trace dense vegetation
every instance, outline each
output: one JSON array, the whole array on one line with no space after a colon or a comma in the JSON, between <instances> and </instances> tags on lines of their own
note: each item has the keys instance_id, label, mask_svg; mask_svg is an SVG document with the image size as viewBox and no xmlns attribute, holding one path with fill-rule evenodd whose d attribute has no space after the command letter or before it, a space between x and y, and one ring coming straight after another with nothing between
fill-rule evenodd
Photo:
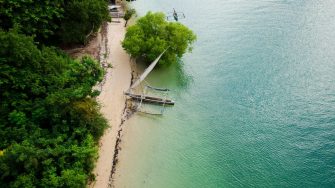
<instances>
[{"instance_id":1,"label":"dense vegetation","mask_svg":"<svg viewBox=\"0 0 335 188\"><path fill-rule=\"evenodd\" d=\"M122 44L123 48L131 55L136 58L143 58L147 62L151 62L160 54L166 49L168 49L160 61L161 64L175 62L188 50L191 50L191 45L196 39L195 34L189 29L185 26L177 22L169 22L165 20L166 16L162 13L154 13L148 12L145 16L139 19L135 25L129 27L126 34L125 39Z\"/></svg>"},{"instance_id":2,"label":"dense vegetation","mask_svg":"<svg viewBox=\"0 0 335 188\"><path fill-rule=\"evenodd\" d=\"M97 93L91 89L102 77L103 71L95 61L87 57L83 58L81 61L73 60L61 52L52 48L46 47L39 49L34 45L32 38L11 32L0 32L0 86L1 90L0 123L0 148L3 152L0 158L0 187L81 187L85 186L93 167L97 152L96 143L106 127L106 122L98 110L98 105L92 97Z\"/></svg>"},{"instance_id":3,"label":"dense vegetation","mask_svg":"<svg viewBox=\"0 0 335 188\"><path fill-rule=\"evenodd\" d=\"M106 0L81 0L83 1L69 0L71 1L66 1L64 9L65 10L64 19L62 19L59 33L57 33L60 38L62 43L83 43L87 42L88 36L92 33L97 31L102 23L110 19L108 10Z\"/></svg>"},{"instance_id":4,"label":"dense vegetation","mask_svg":"<svg viewBox=\"0 0 335 188\"><path fill-rule=\"evenodd\" d=\"M31 36L35 36L36 40L44 43L53 44L63 44L84 43L88 40L88 35L98 30L102 22L110 19L107 7L107 0L45 0L41 1L25 0L2 0L0 3L0 22L2 29L7 30L14 27L24 34Z\"/></svg>"},{"instance_id":5,"label":"dense vegetation","mask_svg":"<svg viewBox=\"0 0 335 188\"><path fill-rule=\"evenodd\" d=\"M56 47L48 47L48 45L73 44L82 44L86 42L91 34L98 30L103 22L109 20L107 1L103 0L45 0L41 1L25 0L0 0L0 131L0 187L86 187L87 181L95 179L92 171L97 154L97 143L107 126L107 122L100 113L95 97L99 92L92 90L93 86L102 79L103 71L97 62L88 57L75 61Z\"/></svg>"}]
</instances>

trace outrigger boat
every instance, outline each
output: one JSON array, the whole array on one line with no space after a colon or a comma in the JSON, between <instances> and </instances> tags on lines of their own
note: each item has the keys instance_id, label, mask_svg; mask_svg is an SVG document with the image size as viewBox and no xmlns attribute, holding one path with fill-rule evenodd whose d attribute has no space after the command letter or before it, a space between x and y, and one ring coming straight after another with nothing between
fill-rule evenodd
<instances>
[{"instance_id":1,"label":"outrigger boat","mask_svg":"<svg viewBox=\"0 0 335 188\"><path fill-rule=\"evenodd\" d=\"M169 21L174 19L175 21L179 21L179 19L183 19L185 18L185 14L182 12L176 12L176 11L173 7L173 12L168 13L167 20L169 20Z\"/></svg>"},{"instance_id":2,"label":"outrigger boat","mask_svg":"<svg viewBox=\"0 0 335 188\"><path fill-rule=\"evenodd\" d=\"M173 101L168 99L164 99L156 97L149 96L136 94L132 94L128 92L127 92L124 94L130 97L134 100L141 102L141 101L143 102L155 104L159 104L163 105L164 104L169 105L173 105L176 103Z\"/></svg>"},{"instance_id":3,"label":"outrigger boat","mask_svg":"<svg viewBox=\"0 0 335 188\"><path fill-rule=\"evenodd\" d=\"M162 108L161 113L157 113L160 115L163 114L164 109L166 104L167 105L174 105L175 103L174 101L166 98L166 96L163 98L152 96L151 96L144 94L136 94L132 92L137 86L141 84L141 82L145 80L145 79L148 75L154 68L157 64L160 59L166 51L169 48L167 48L148 66L140 76L130 87L124 94L134 101L139 102L139 104L137 107L137 111L140 111L140 109L142 105L142 103L148 103L153 104L162 105L163 109ZM162 92L165 92L165 95L169 91L171 90L163 88L158 88L148 85L146 85L145 89L149 89ZM156 113L148 113L151 114L158 114ZM141 111L143 112L147 113L149 112Z\"/></svg>"}]
</instances>

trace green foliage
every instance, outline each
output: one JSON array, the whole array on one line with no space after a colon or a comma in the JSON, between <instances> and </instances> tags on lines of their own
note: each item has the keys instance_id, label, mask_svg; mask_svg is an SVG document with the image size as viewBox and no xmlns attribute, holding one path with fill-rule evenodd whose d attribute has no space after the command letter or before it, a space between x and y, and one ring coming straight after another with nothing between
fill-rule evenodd
<instances>
[{"instance_id":1,"label":"green foliage","mask_svg":"<svg viewBox=\"0 0 335 188\"><path fill-rule=\"evenodd\" d=\"M16 27L21 30L28 35L35 35L40 38L46 38L54 34L55 30L59 29L59 22L62 17L64 12L63 7L63 0L45 0L36 2L32 0L0 0L0 8L0 23L3 29L7 29L11 28Z\"/></svg>"},{"instance_id":2,"label":"green foliage","mask_svg":"<svg viewBox=\"0 0 335 188\"><path fill-rule=\"evenodd\" d=\"M90 96L95 96L97 92L92 90L93 86L102 79L103 72L98 63L88 57L78 60L73 60L60 51L53 48L45 47L37 48L31 37L26 37L17 33L0 31L0 149L1 153L0 160L0 187L85 187L88 178L92 176L91 172L94 166L94 161L97 156L97 150L96 143L107 126L107 122L99 112L99 107L96 101Z\"/></svg>"},{"instance_id":3,"label":"green foliage","mask_svg":"<svg viewBox=\"0 0 335 188\"><path fill-rule=\"evenodd\" d=\"M0 23L2 29L7 30L14 28L18 29L20 32L30 36L35 36L37 40L46 43L58 43L60 42L65 44L76 43L85 43L89 34L97 31L101 24L105 21L110 20L110 19L107 7L107 1L103 0L45 0L41 1L25 0L0 0Z\"/></svg>"},{"instance_id":4,"label":"green foliage","mask_svg":"<svg viewBox=\"0 0 335 188\"><path fill-rule=\"evenodd\" d=\"M129 9L127 10L126 11L124 17L124 18L126 22L125 23L125 27L126 27L128 22L132 16L136 13L136 10L134 9Z\"/></svg>"},{"instance_id":5,"label":"green foliage","mask_svg":"<svg viewBox=\"0 0 335 188\"><path fill-rule=\"evenodd\" d=\"M89 135L79 144L73 141L65 140L66 135L60 136L57 138L52 138L51 136L39 135L39 137L32 137L18 144L11 145L5 152L4 156L0 157L0 169L2 173L1 176L0 187L31 187L35 186L44 187L84 187L87 181L88 175L93 168L94 161L96 157L97 149L91 135Z\"/></svg>"},{"instance_id":6,"label":"green foliage","mask_svg":"<svg viewBox=\"0 0 335 188\"><path fill-rule=\"evenodd\" d=\"M122 44L123 48L131 55L136 58L144 58L148 62L152 61L167 48L169 48L160 61L161 64L175 62L177 61L177 58L181 58L184 53L188 50L191 50L191 45L196 39L195 34L189 29L183 25L177 22L166 22L164 13L154 13L148 12L145 16L139 19L135 25L129 27L126 34L125 39Z\"/></svg>"},{"instance_id":7,"label":"green foliage","mask_svg":"<svg viewBox=\"0 0 335 188\"><path fill-rule=\"evenodd\" d=\"M107 1L103 0L86 0L80 1L70 0L64 8L65 10L64 19L62 20L60 32L59 36L63 43L83 43L87 42L88 36L90 34L97 31L101 25L105 21L110 20L109 13L107 7Z\"/></svg>"}]
</instances>

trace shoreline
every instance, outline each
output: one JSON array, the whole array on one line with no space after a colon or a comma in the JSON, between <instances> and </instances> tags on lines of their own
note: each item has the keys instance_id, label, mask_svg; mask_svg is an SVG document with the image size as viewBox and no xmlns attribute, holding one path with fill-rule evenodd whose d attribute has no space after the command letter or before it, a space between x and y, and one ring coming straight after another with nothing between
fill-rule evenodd
<instances>
[{"instance_id":1,"label":"shoreline","mask_svg":"<svg viewBox=\"0 0 335 188\"><path fill-rule=\"evenodd\" d=\"M115 166L118 160L117 157L121 135L122 127L123 122L127 119L128 115L126 103L126 98L123 93L130 87L132 77L132 73L130 57L123 49L120 42L124 39L126 29L124 26L124 20L120 18L120 23L115 23L111 22L107 24L106 42L105 53L107 52L107 54L100 54L100 56L106 56L105 61L100 62L104 65L111 65L113 68L108 68L102 85L100 85L101 89L101 93L98 97L98 101L101 105L101 112L107 120L109 125L99 142L99 146L98 159L93 173L95 174L96 178L89 187L112 187L112 175L115 171Z\"/></svg>"}]
</instances>

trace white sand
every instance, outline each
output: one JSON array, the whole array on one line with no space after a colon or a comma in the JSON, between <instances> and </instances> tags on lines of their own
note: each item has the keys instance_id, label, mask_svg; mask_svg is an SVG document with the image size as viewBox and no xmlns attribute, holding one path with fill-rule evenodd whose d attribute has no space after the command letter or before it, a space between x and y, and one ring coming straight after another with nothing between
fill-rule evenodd
<instances>
[{"instance_id":1,"label":"white sand","mask_svg":"<svg viewBox=\"0 0 335 188\"><path fill-rule=\"evenodd\" d=\"M114 152L118 131L120 127L122 116L125 106L126 97L122 93L129 88L131 81L131 73L130 58L123 49L120 42L123 40L125 33L124 23L123 19L120 19L121 23L109 23L107 30L108 44L109 54L107 58L107 62L112 64L113 68L109 69L106 75L106 81L102 88L102 92L98 98L98 100L102 106L101 110L108 121L110 127L106 131L100 141L99 156L94 173L96 176L96 181L89 187L104 188L108 187L109 179L111 174Z\"/></svg>"}]
</instances>

